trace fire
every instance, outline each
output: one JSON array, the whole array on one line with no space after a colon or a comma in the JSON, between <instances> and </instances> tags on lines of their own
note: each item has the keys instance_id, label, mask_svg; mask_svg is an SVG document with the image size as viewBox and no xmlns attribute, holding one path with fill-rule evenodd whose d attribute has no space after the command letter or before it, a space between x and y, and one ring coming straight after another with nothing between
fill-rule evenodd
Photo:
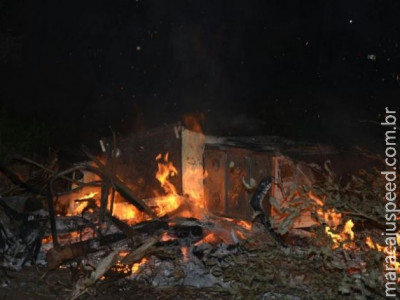
<instances>
[{"instance_id":1,"label":"fire","mask_svg":"<svg viewBox=\"0 0 400 300\"><path fill-rule=\"evenodd\" d=\"M237 224L238 225L249 231L253 230L252 229L252 223L250 222L246 222L248 221L240 220L242 221L238 221Z\"/></svg>"},{"instance_id":2,"label":"fire","mask_svg":"<svg viewBox=\"0 0 400 300\"><path fill-rule=\"evenodd\" d=\"M128 224L133 225L137 221L136 219L139 213L138 209L132 205L128 203L124 202L115 202L113 208L113 215L122 220L125 220Z\"/></svg>"},{"instance_id":3,"label":"fire","mask_svg":"<svg viewBox=\"0 0 400 300\"><path fill-rule=\"evenodd\" d=\"M375 245L370 237L368 237L370 236L366 237L366 241L365 242L368 247L372 249L375 249Z\"/></svg>"},{"instance_id":4,"label":"fire","mask_svg":"<svg viewBox=\"0 0 400 300\"><path fill-rule=\"evenodd\" d=\"M178 172L173 163L169 161L169 153L167 152L164 157L164 162L159 162L158 165L158 170L156 173L156 177L167 194L177 194L175 186L167 179L170 177L172 177L178 174ZM156 157L156 161L160 161L162 157L161 153Z\"/></svg>"},{"instance_id":5,"label":"fire","mask_svg":"<svg viewBox=\"0 0 400 300\"><path fill-rule=\"evenodd\" d=\"M235 230L236 235L243 240L247 239L246 238L246 236L242 231L238 230Z\"/></svg>"},{"instance_id":6,"label":"fire","mask_svg":"<svg viewBox=\"0 0 400 300\"><path fill-rule=\"evenodd\" d=\"M206 175L201 164L195 164L187 163L188 167L182 171L185 173L181 177L185 179L182 185L185 195L179 195L177 189L172 182L171 178L178 174L178 170L170 159L170 152L164 153L159 153L155 158L157 165L155 177L159 182L164 193L161 194L155 190L155 198L145 200L155 209L155 213L160 217L164 216L172 212L182 217L195 217L201 219L204 215L204 211L203 180ZM78 215L85 211L93 211L100 207L100 189L92 187L85 187L83 191L76 193L65 201L68 205L66 215ZM144 220L145 216L134 206L123 201L118 193L114 197L112 212L115 217L125 221L130 225ZM188 128L196 133L195 138L200 139L204 139L200 123L202 116L192 115L188 115L183 118ZM109 206L107 210L111 210L110 204L111 202L110 195L107 202Z\"/></svg>"},{"instance_id":7,"label":"fire","mask_svg":"<svg viewBox=\"0 0 400 300\"><path fill-rule=\"evenodd\" d=\"M182 246L181 250L183 258L184 263L185 262L188 262L189 260L189 250L187 246L183 247Z\"/></svg>"},{"instance_id":8,"label":"fire","mask_svg":"<svg viewBox=\"0 0 400 300\"><path fill-rule=\"evenodd\" d=\"M371 238L371 237L367 236L369 237L366 237L366 241L365 242L368 247L372 249L376 250L380 252L383 252L385 247L378 244L379 243L374 243Z\"/></svg>"},{"instance_id":9,"label":"fire","mask_svg":"<svg viewBox=\"0 0 400 300\"><path fill-rule=\"evenodd\" d=\"M192 166L186 168L183 175L185 179L186 188L185 192L194 203L199 210L204 209L203 196L203 190L201 189L202 185L202 181L207 177L207 173L204 173L203 169L197 166Z\"/></svg>"},{"instance_id":10,"label":"fire","mask_svg":"<svg viewBox=\"0 0 400 300\"><path fill-rule=\"evenodd\" d=\"M348 235L350 238L350 240L354 240L354 231L353 233L352 229L354 226L354 224L352 220L351 219L347 221L345 225L344 232L344 233L348 234Z\"/></svg>"},{"instance_id":11,"label":"fire","mask_svg":"<svg viewBox=\"0 0 400 300\"><path fill-rule=\"evenodd\" d=\"M186 142L184 147L182 147L182 160L185 161L182 170L183 173L182 178L182 189L184 193L188 198L186 202L190 209L190 216L202 219L205 213L203 180L207 177L207 172L204 171L203 164L203 157L205 136L203 133L201 125L205 115L197 114L190 114L183 117L186 129L182 131L182 138L185 137Z\"/></svg>"},{"instance_id":12,"label":"fire","mask_svg":"<svg viewBox=\"0 0 400 300\"><path fill-rule=\"evenodd\" d=\"M341 246L342 244L344 249L351 249L351 245L347 242L354 240L354 233L352 229L354 225L353 221L351 219L346 222L346 223L344 228L342 232L338 234L331 232L331 228L329 226L325 226L325 232L332 240L333 244L332 249L335 249Z\"/></svg>"},{"instance_id":13,"label":"fire","mask_svg":"<svg viewBox=\"0 0 400 300\"><path fill-rule=\"evenodd\" d=\"M196 246L197 246L204 243L215 244L217 244L221 242L222 240L214 233L209 233L200 241L194 244Z\"/></svg>"},{"instance_id":14,"label":"fire","mask_svg":"<svg viewBox=\"0 0 400 300\"><path fill-rule=\"evenodd\" d=\"M87 207L88 203L89 199L94 199L94 198L98 193L99 192L95 192L91 191L93 192L88 192L77 199L79 200L75 202L79 204L73 209L73 213L74 215L81 214L83 210ZM100 201L96 201L97 206L99 202ZM84 201L87 200L88 200L88 201Z\"/></svg>"},{"instance_id":15,"label":"fire","mask_svg":"<svg viewBox=\"0 0 400 300\"><path fill-rule=\"evenodd\" d=\"M175 240L175 238L170 236L168 233L169 232L164 232L161 237L161 241L165 242L168 241Z\"/></svg>"},{"instance_id":16,"label":"fire","mask_svg":"<svg viewBox=\"0 0 400 300\"><path fill-rule=\"evenodd\" d=\"M336 234L331 232L331 230L329 226L325 226L325 232L332 240L333 244L332 248L335 249L339 247L340 246L340 242L344 241L343 240L340 234Z\"/></svg>"},{"instance_id":17,"label":"fire","mask_svg":"<svg viewBox=\"0 0 400 300\"><path fill-rule=\"evenodd\" d=\"M119 252L119 257L123 258L124 257L126 256L131 252L127 251L123 251Z\"/></svg>"},{"instance_id":18,"label":"fire","mask_svg":"<svg viewBox=\"0 0 400 300\"><path fill-rule=\"evenodd\" d=\"M79 200L83 200L92 198L98 194L98 192L91 192L81 197Z\"/></svg>"},{"instance_id":19,"label":"fire","mask_svg":"<svg viewBox=\"0 0 400 300\"><path fill-rule=\"evenodd\" d=\"M142 258L140 262L133 264L132 268L131 269L132 274L136 274L139 270L141 266L142 266L148 261L147 258Z\"/></svg>"},{"instance_id":20,"label":"fire","mask_svg":"<svg viewBox=\"0 0 400 300\"><path fill-rule=\"evenodd\" d=\"M317 204L321 208L317 208L316 212L317 212L318 217L331 227L335 229L342 223L342 214L335 211L335 209L331 209L325 210L322 208L324 205L324 200L321 199L311 191L307 192L307 196Z\"/></svg>"},{"instance_id":21,"label":"fire","mask_svg":"<svg viewBox=\"0 0 400 300\"><path fill-rule=\"evenodd\" d=\"M157 200L157 205L159 209L158 215L161 216L166 214L177 209L181 203L180 198L178 194L174 185L169 181L169 177L173 177L179 173L173 163L169 161L169 153L166 153L162 162L162 154L157 155L156 160L158 163L158 169L156 173L156 179L160 182L161 186L164 190L167 195Z\"/></svg>"},{"instance_id":22,"label":"fire","mask_svg":"<svg viewBox=\"0 0 400 300\"><path fill-rule=\"evenodd\" d=\"M42 238L42 244L44 244L51 243L53 240L51 236L46 237Z\"/></svg>"},{"instance_id":23,"label":"fire","mask_svg":"<svg viewBox=\"0 0 400 300\"><path fill-rule=\"evenodd\" d=\"M248 221L240 220L224 217L221 218L223 219L230 222L234 223L234 224L239 226L243 229L248 230L246 231L251 231L252 229L252 223Z\"/></svg>"},{"instance_id":24,"label":"fire","mask_svg":"<svg viewBox=\"0 0 400 300\"><path fill-rule=\"evenodd\" d=\"M116 270L114 271L116 271L121 274L121 273L125 275L128 275L131 271L132 270L128 266L124 264L120 261L118 261L113 268Z\"/></svg>"},{"instance_id":25,"label":"fire","mask_svg":"<svg viewBox=\"0 0 400 300\"><path fill-rule=\"evenodd\" d=\"M366 245L370 248L376 250L380 252L385 253L385 248L387 247L382 246L377 243L374 243L371 238L371 237L367 236L365 241ZM397 251L397 261L394 263L390 262L389 265L390 267L395 268L396 273L399 274L400 274L400 263L399 261L400 255ZM400 245L399 243L400 239L400 232L396 235L396 239L397 245ZM393 250L390 246L387 251L392 252ZM399 279L398 277L397 282L400 283L400 278Z\"/></svg>"}]
</instances>

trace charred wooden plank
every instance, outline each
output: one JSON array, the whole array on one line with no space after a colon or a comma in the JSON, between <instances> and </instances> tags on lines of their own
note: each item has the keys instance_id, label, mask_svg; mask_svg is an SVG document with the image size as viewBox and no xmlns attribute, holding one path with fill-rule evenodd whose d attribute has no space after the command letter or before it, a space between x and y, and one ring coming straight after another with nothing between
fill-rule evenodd
<instances>
[{"instance_id":1,"label":"charred wooden plank","mask_svg":"<svg viewBox=\"0 0 400 300\"><path fill-rule=\"evenodd\" d=\"M168 223L164 221L158 220L145 221L136 225L132 227L127 224L119 219L113 215L112 221L116 227L124 233L127 237L131 239L135 246L141 244L143 241L142 234L152 235L161 229L168 230Z\"/></svg>"},{"instance_id":2,"label":"charred wooden plank","mask_svg":"<svg viewBox=\"0 0 400 300\"><path fill-rule=\"evenodd\" d=\"M47 254L47 258L48 268L51 270L56 268L62 264L69 261L81 256L101 250L101 247L112 243L120 241L127 237L123 234L116 233L104 236L100 239L97 238L79 242L73 244L62 246L52 248Z\"/></svg>"},{"instance_id":3,"label":"charred wooden plank","mask_svg":"<svg viewBox=\"0 0 400 300\"><path fill-rule=\"evenodd\" d=\"M197 238L202 237L203 233L203 230L201 226L197 225L186 226L184 225L174 225L176 226L172 226L170 231L168 232L173 236L175 236L179 238Z\"/></svg>"}]
</instances>

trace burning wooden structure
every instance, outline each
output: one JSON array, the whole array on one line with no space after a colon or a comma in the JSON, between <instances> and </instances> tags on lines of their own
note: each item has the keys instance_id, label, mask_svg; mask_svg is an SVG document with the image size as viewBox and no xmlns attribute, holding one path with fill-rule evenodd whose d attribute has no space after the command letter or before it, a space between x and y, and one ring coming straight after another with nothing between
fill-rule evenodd
<instances>
[{"instance_id":1,"label":"burning wooden structure","mask_svg":"<svg viewBox=\"0 0 400 300\"><path fill-rule=\"evenodd\" d=\"M371 238L373 229L362 243L355 243L355 229L382 222L375 202L368 203L379 194L371 190L361 191L364 182L374 183L368 174L378 162L360 158L360 152L342 153L326 146L294 143L277 137L226 138L207 136L198 131L191 131L180 125L159 128L131 136L103 138L100 142L102 155L95 156L85 148L89 161L59 172L37 164L47 175L45 189L35 189L30 182L21 180L4 164L1 169L17 184L46 197L45 209L39 205L27 211L34 201L27 198L1 198L2 215L3 265L19 270L29 262L47 264L48 269L53 270L67 264L83 270L83 276L75 279L71 298L77 298L97 282L120 276L144 280L156 286L172 286L178 284L201 287L219 286L228 289L241 280L236 274L242 274L243 259L258 265L249 253L255 252L257 257L263 257L267 246L270 259L293 255L308 259L310 256L331 268L365 277L368 264L363 257L365 249L381 253L383 247ZM272 284L277 274L253 269L265 285ZM295 271L291 271L291 280L304 282ZM361 294L371 295L371 286L366 285ZM359 177L353 176L361 167L367 170ZM369 200L363 204L353 202L358 197ZM258 286L249 289L257 294L264 290ZM344 283L337 292L348 294ZM337 178L346 179L347 185L337 182Z\"/></svg>"}]
</instances>

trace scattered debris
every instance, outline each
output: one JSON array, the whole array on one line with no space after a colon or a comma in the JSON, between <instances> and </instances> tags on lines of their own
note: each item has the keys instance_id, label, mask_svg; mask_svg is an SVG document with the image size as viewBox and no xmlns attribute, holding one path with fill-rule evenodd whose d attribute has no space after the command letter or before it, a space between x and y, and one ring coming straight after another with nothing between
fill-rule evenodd
<instances>
[{"instance_id":1,"label":"scattered debris","mask_svg":"<svg viewBox=\"0 0 400 300\"><path fill-rule=\"evenodd\" d=\"M6 197L0 198L0 245L2 266L6 269L20 271L26 265L46 266L45 279L68 267L73 275L62 288L64 297L68 292L70 299L76 299L86 293L106 293L114 287L127 291L153 289L170 289L178 287L205 289L212 295L242 299L343 299L384 298L383 253L383 239L380 232L385 223L384 204L384 183L377 169L369 171L362 170L345 180L336 175L327 161L322 164L308 163L306 169L294 163L296 175L310 169L318 180L286 185L270 177L246 183L243 177L238 177L251 195L249 203L254 212L254 222L220 216L208 212L188 195L182 196L177 194L170 179L176 170L166 155L159 155L157 172L167 194L149 199L138 199L128 183L122 181L112 167L83 148L92 162L78 164L71 168L60 172L51 167L44 166L25 159L19 159L40 169L44 180L23 180L8 164L2 164L1 171L11 180L7 185ZM294 230L293 225L306 211L314 221L313 225ZM89 182L80 181L70 174L83 170L94 175ZM278 202L271 192L272 188L282 190L283 201ZM266 204L276 211L276 216L269 216L265 210ZM26 189L23 196L11 196L14 190L21 194L21 188ZM379 157L367 152L363 153L379 162ZM239 164L229 164L229 169L236 168Z\"/></svg>"}]
</instances>

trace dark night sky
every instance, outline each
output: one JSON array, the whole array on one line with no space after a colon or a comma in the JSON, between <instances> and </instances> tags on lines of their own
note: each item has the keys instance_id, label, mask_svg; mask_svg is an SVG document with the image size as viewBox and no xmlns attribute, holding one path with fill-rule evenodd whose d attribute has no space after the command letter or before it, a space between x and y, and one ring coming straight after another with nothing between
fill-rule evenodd
<instances>
[{"instance_id":1,"label":"dark night sky","mask_svg":"<svg viewBox=\"0 0 400 300\"><path fill-rule=\"evenodd\" d=\"M0 0L0 100L9 113L43 121L60 134L57 143L73 144L88 140L95 141L102 136L110 134L109 126L124 134L180 120L185 112L203 112L205 116L205 128L209 133L224 134L265 134L282 135L298 140L318 140L331 142L356 143L379 139L382 133L380 127L360 120L380 121L380 115L388 104L399 109L400 88L400 0L348 0L202 1L136 1L132 0L40 1ZM377 56L375 61L366 59L369 54Z\"/></svg>"}]
</instances>

